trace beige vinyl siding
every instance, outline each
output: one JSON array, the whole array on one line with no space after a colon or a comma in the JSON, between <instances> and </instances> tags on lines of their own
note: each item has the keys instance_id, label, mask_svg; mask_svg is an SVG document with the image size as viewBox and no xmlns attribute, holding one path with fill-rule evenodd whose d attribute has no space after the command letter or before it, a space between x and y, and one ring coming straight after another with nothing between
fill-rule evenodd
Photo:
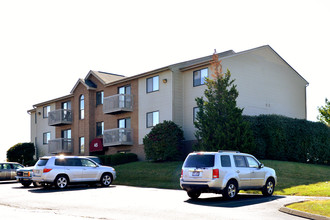
<instances>
[{"instance_id":1,"label":"beige vinyl siding","mask_svg":"<svg viewBox=\"0 0 330 220\"><path fill-rule=\"evenodd\" d=\"M232 79L236 79L235 83L239 92L239 96L237 100L237 105L244 109L243 114L248 115L273 114L283 115L295 118L306 119L305 100L305 90L306 84L304 80L277 55L267 47L252 51L235 56L223 59L223 69L226 70L227 68L231 71Z\"/></svg>"},{"instance_id":2,"label":"beige vinyl siding","mask_svg":"<svg viewBox=\"0 0 330 220\"><path fill-rule=\"evenodd\" d=\"M35 125L35 122L34 113L31 114L31 130L33 129L34 132L31 136L31 142L33 142L37 148L38 150L38 157L42 156L49 155L48 150L48 145L44 145L43 142L43 133L50 132L50 139L55 139L55 126L48 126L48 118L43 118L43 107L45 106L41 106L36 108L37 123ZM50 111L51 111L55 110L55 103L51 104L47 104L50 106ZM37 138L37 143L35 143L35 138Z\"/></svg>"},{"instance_id":3,"label":"beige vinyl siding","mask_svg":"<svg viewBox=\"0 0 330 220\"><path fill-rule=\"evenodd\" d=\"M149 112L159 111L159 121L160 123L166 120L172 120L173 117L172 112L173 107L172 96L173 91L172 86L172 72L168 70L160 73L141 78L138 81L138 89L139 101L138 105L139 113L139 144L143 144L143 137L150 132L151 128L146 128L146 114ZM152 92L148 93L146 91L146 79L155 76L159 76L159 91ZM167 81L165 84L163 81L165 78Z\"/></svg>"},{"instance_id":4,"label":"beige vinyl siding","mask_svg":"<svg viewBox=\"0 0 330 220\"><path fill-rule=\"evenodd\" d=\"M256 50L252 50L244 53L227 57L222 60L223 69L224 73L228 68L231 73L231 79L235 79L239 95L237 99L237 104L240 108L244 108L243 113L245 115L276 114L294 118L306 119L306 102L305 97L306 81L302 78L286 63L275 53L268 47L264 47ZM195 97L201 97L206 87L205 85L193 87L193 71L197 70L202 68L197 68L183 72L184 88L184 108L183 106L184 122L183 127L186 140L195 140L194 134L195 130L193 123L193 108L196 107ZM210 76L210 67L209 74Z\"/></svg>"},{"instance_id":5,"label":"beige vinyl siding","mask_svg":"<svg viewBox=\"0 0 330 220\"><path fill-rule=\"evenodd\" d=\"M177 69L173 70L172 69L173 73L172 72L173 80L172 86L173 94L173 98L172 96L173 102L173 122L182 127L184 122L183 117L184 111L183 113L184 99L184 91L183 74Z\"/></svg>"}]
</instances>

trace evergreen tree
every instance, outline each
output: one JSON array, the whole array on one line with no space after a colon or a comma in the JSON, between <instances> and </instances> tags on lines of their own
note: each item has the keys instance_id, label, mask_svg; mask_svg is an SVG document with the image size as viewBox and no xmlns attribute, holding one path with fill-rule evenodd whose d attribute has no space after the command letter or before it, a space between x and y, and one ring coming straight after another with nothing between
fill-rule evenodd
<instances>
[{"instance_id":1,"label":"evergreen tree","mask_svg":"<svg viewBox=\"0 0 330 220\"><path fill-rule=\"evenodd\" d=\"M198 110L195 123L194 124L197 129L195 135L198 142L194 150L212 151L223 150L238 150L242 152L253 152L255 146L253 136L249 126L248 122L243 120L242 115L243 109L237 107L236 100L239 94L234 83L235 80L230 80L231 74L228 68L225 74L222 73L222 68L221 61L215 51L212 58L211 67L213 73L212 78L206 78L205 84L207 88L204 92L205 99L201 97L196 98Z\"/></svg>"},{"instance_id":2,"label":"evergreen tree","mask_svg":"<svg viewBox=\"0 0 330 220\"><path fill-rule=\"evenodd\" d=\"M330 127L330 102L326 97L325 102L325 106L318 107L318 110L320 114L321 115L317 116L317 118L318 120L323 123Z\"/></svg>"}]
</instances>

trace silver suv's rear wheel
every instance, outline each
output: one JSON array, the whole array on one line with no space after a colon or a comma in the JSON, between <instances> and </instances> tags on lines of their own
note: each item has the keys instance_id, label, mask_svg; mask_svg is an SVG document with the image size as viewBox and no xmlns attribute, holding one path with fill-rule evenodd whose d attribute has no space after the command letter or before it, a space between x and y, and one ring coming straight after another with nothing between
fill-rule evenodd
<instances>
[{"instance_id":1,"label":"silver suv's rear wheel","mask_svg":"<svg viewBox=\"0 0 330 220\"><path fill-rule=\"evenodd\" d=\"M229 199L233 199L237 196L238 192L238 187L237 182L236 182L232 180L228 182L227 185L223 191L222 195L223 195L224 198Z\"/></svg>"},{"instance_id":2,"label":"silver suv's rear wheel","mask_svg":"<svg viewBox=\"0 0 330 220\"><path fill-rule=\"evenodd\" d=\"M103 174L101 178L101 185L107 187L105 186L109 186L112 182L112 178L111 174L105 173L107 174Z\"/></svg>"},{"instance_id":3,"label":"silver suv's rear wheel","mask_svg":"<svg viewBox=\"0 0 330 220\"><path fill-rule=\"evenodd\" d=\"M60 176L59 176L55 179L54 183L56 188L63 189L67 187L69 181L67 177L63 175Z\"/></svg>"}]
</instances>

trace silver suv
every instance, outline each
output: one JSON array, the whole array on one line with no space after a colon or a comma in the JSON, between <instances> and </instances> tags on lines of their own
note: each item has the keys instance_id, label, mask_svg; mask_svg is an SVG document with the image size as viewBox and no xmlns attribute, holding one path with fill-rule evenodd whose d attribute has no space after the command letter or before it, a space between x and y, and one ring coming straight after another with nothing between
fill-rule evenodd
<instances>
[{"instance_id":1,"label":"silver suv","mask_svg":"<svg viewBox=\"0 0 330 220\"><path fill-rule=\"evenodd\" d=\"M116 173L114 168L106 166L102 166L98 164L93 160L86 157L72 156L53 156L49 157L44 157L40 158L36 164L33 169L33 174L32 181L40 184L49 186L54 185L58 188L63 189L69 184L80 183L84 183L93 184L99 182L103 186L109 186L116 177Z\"/></svg>"},{"instance_id":2,"label":"silver suv","mask_svg":"<svg viewBox=\"0 0 330 220\"><path fill-rule=\"evenodd\" d=\"M234 199L240 190L261 190L264 196L272 196L277 180L275 170L270 168L266 167L253 156L249 154L241 153L237 151L220 151L218 152L195 152L188 155L183 165L181 174L180 183L181 188L187 191L188 196L193 199L197 199L201 193L209 192L212 193L221 193L226 199Z\"/></svg>"}]
</instances>

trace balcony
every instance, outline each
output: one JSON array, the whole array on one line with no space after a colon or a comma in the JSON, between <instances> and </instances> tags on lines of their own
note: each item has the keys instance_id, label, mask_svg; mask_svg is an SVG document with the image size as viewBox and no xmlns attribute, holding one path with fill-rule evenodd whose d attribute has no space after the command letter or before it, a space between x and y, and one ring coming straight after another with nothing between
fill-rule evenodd
<instances>
[{"instance_id":1,"label":"balcony","mask_svg":"<svg viewBox=\"0 0 330 220\"><path fill-rule=\"evenodd\" d=\"M72 111L68 109L57 109L59 110L51 111L49 112L48 117L48 125L51 126L58 126L63 125L72 124L73 119L72 115Z\"/></svg>"},{"instance_id":2,"label":"balcony","mask_svg":"<svg viewBox=\"0 0 330 220\"><path fill-rule=\"evenodd\" d=\"M106 146L110 147L112 146L129 145L133 145L132 130L133 129L127 128L117 128L113 129L105 130L103 136L103 145Z\"/></svg>"},{"instance_id":3,"label":"balcony","mask_svg":"<svg viewBox=\"0 0 330 220\"><path fill-rule=\"evenodd\" d=\"M105 97L103 103L103 112L106 114L116 114L124 112L128 112L133 111L133 96L129 94L117 94L117 95Z\"/></svg>"},{"instance_id":4,"label":"balcony","mask_svg":"<svg viewBox=\"0 0 330 220\"><path fill-rule=\"evenodd\" d=\"M73 139L69 138L60 138L51 140L48 141L49 153L53 154L64 153L73 153Z\"/></svg>"}]
</instances>

